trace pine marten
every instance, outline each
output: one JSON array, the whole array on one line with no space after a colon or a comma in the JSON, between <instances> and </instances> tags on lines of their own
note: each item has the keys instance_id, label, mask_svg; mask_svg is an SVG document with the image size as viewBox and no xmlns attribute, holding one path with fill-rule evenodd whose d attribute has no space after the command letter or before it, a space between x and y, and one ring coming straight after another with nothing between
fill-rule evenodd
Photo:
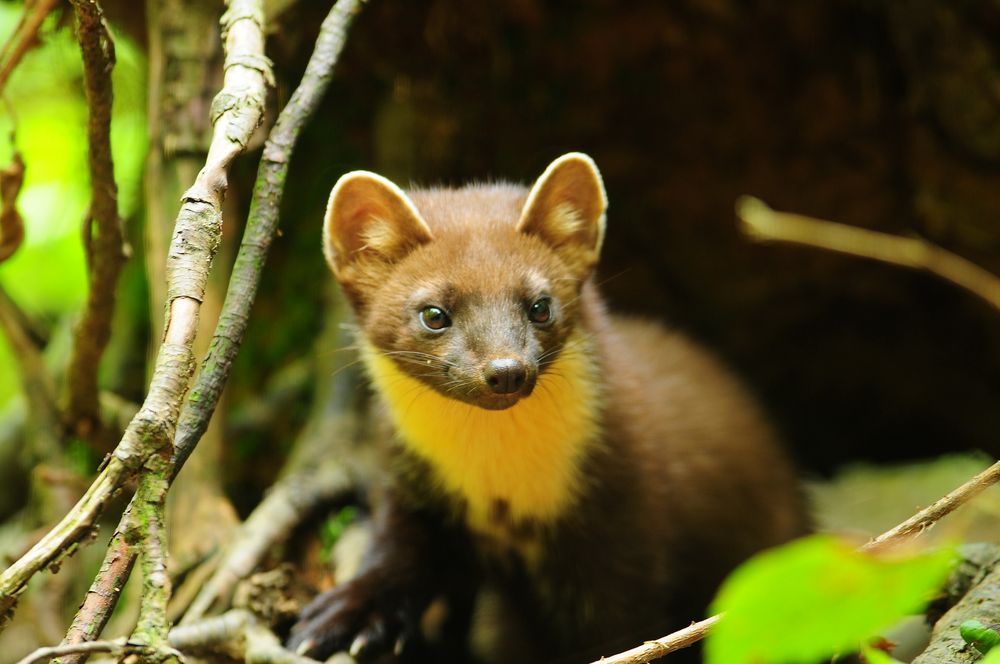
<instances>
[{"instance_id":1,"label":"pine marten","mask_svg":"<svg viewBox=\"0 0 1000 664\"><path fill-rule=\"evenodd\" d=\"M803 506L793 473L759 410L734 378L708 353L684 337L651 323L608 315L592 278L605 233L606 196L601 176L589 156L573 152L554 161L530 189L506 183L404 192L382 176L357 170L342 177L331 192L323 238L326 257L357 317L363 360L379 403L386 472L375 511L372 543L357 577L319 596L302 612L289 646L318 658L347 647L362 660L391 650L424 654L427 661L459 661L467 655L470 615L490 613L494 622L485 658L504 662L586 661L659 636L699 618L723 574L754 552L804 532ZM440 597L447 609L450 645L430 645L420 637L420 616Z\"/></svg>"}]
</instances>

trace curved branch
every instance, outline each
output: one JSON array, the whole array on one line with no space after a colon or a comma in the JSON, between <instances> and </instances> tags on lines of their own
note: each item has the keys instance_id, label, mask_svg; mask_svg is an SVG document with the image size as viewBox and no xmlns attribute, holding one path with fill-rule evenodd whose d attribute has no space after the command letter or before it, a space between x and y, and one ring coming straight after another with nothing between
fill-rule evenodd
<instances>
[{"instance_id":1,"label":"curved branch","mask_svg":"<svg viewBox=\"0 0 1000 664\"><path fill-rule=\"evenodd\" d=\"M38 44L38 34L42 24L46 18L58 4L58 0L37 0L34 4L25 2L23 13L14 32L0 51L0 57L3 63L0 69L0 93L1 95L11 75L26 53Z\"/></svg>"},{"instance_id":2,"label":"curved branch","mask_svg":"<svg viewBox=\"0 0 1000 664\"><path fill-rule=\"evenodd\" d=\"M996 309L1000 310L1000 278L967 260L921 239L896 236L847 225L774 210L758 199L744 195L736 202L736 213L744 225L743 230L752 238L759 241L783 241L821 248L854 256L870 258L905 267L927 271L966 290L984 300Z\"/></svg>"}]
</instances>

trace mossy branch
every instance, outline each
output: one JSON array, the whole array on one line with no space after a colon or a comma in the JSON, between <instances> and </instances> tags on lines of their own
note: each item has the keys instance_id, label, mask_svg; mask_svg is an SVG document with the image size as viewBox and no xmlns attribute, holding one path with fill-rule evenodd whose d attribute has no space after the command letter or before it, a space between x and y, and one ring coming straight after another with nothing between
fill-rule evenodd
<instances>
[{"instance_id":1,"label":"mossy branch","mask_svg":"<svg viewBox=\"0 0 1000 664\"><path fill-rule=\"evenodd\" d=\"M40 570L58 561L74 544L83 540L93 529L109 500L144 467L148 459L157 452L170 450L181 404L195 366L191 349L197 329L199 312L211 262L220 240L222 215L221 206L227 187L227 172L232 161L243 149L262 117L267 82L272 80L268 62L263 55L264 40L262 0L231 0L223 21L226 51L225 82L213 108L214 131L206 164L183 199L167 260L168 285L167 318L149 392L145 401L91 487L71 511L24 556L0 574L0 623L9 615L29 579Z\"/></svg>"}]
</instances>

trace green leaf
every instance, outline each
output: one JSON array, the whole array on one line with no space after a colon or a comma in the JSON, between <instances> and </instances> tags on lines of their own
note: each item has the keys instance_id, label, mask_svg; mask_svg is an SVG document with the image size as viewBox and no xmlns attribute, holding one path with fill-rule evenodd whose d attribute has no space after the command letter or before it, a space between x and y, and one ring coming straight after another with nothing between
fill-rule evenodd
<instances>
[{"instance_id":1,"label":"green leaf","mask_svg":"<svg viewBox=\"0 0 1000 664\"><path fill-rule=\"evenodd\" d=\"M988 653L1000 643L1000 632L998 632L995 625L985 625L977 620L967 620L960 625L960 634L965 642L972 645L981 653Z\"/></svg>"},{"instance_id":2,"label":"green leaf","mask_svg":"<svg viewBox=\"0 0 1000 664\"><path fill-rule=\"evenodd\" d=\"M976 664L1000 664L1000 648L994 648L980 660Z\"/></svg>"},{"instance_id":3,"label":"green leaf","mask_svg":"<svg viewBox=\"0 0 1000 664\"><path fill-rule=\"evenodd\" d=\"M831 536L817 535L792 542L784 546L761 553L737 569L724 583L711 609L713 613L726 613L706 641L706 663L711 664L781 664L816 661L859 648L860 643L906 615L919 612L945 580L955 558L951 550L900 558L887 559L858 552L847 544Z\"/></svg>"}]
</instances>

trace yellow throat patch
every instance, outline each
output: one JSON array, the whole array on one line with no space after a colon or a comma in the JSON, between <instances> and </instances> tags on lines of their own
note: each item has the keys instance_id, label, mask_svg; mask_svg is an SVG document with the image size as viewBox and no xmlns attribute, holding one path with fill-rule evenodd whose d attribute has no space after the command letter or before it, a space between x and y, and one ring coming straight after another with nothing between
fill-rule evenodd
<instances>
[{"instance_id":1,"label":"yellow throat patch","mask_svg":"<svg viewBox=\"0 0 1000 664\"><path fill-rule=\"evenodd\" d=\"M539 378L532 394L508 409L494 412L446 397L400 370L394 361L365 342L362 354L377 391L384 398L397 431L406 446L428 462L443 490L464 497L468 504L467 521L472 528L487 532L495 530L488 517L497 500L506 501L512 519L533 519L544 524L558 518L573 502L581 487L580 466L588 445L597 439L600 401L598 372L586 342L573 337L557 359Z\"/></svg>"}]
</instances>

